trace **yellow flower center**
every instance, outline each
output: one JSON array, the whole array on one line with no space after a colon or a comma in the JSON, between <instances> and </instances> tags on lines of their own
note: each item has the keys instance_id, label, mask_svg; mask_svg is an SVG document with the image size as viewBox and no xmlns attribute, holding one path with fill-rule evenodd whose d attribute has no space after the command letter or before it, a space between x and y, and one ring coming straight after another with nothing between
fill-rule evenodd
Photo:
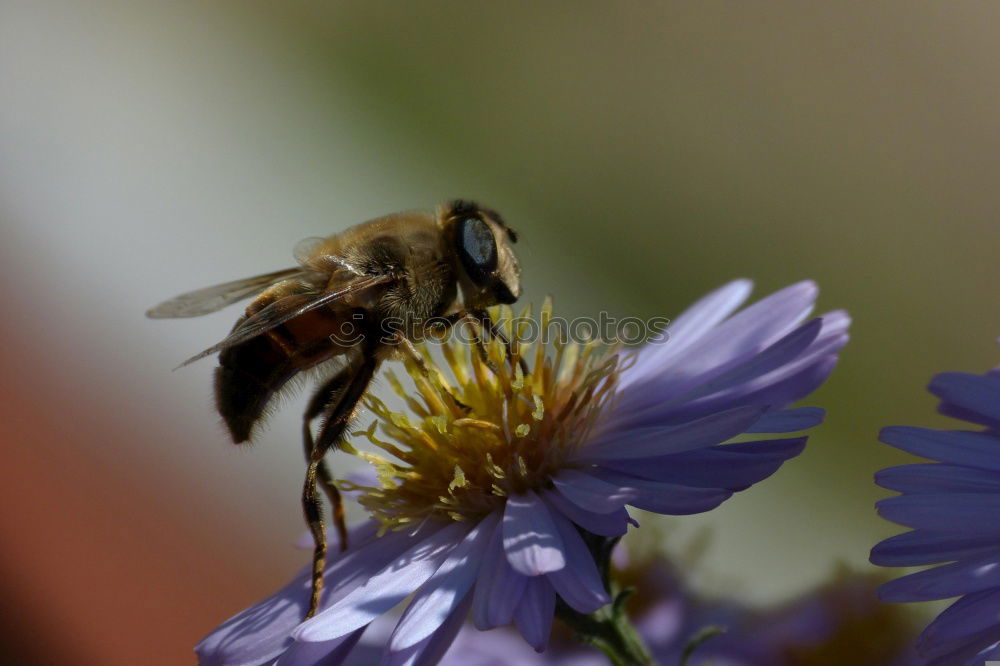
<instances>
[{"instance_id":1,"label":"yellow flower center","mask_svg":"<svg viewBox=\"0 0 1000 666\"><path fill-rule=\"evenodd\" d=\"M360 491L359 502L387 529L416 524L430 517L445 517L456 521L475 520L501 507L508 495L546 487L552 474L565 465L570 452L583 441L613 398L620 370L616 351L596 342L577 343L559 339L565 334L553 325L551 305L547 300L536 323L527 310L515 320L506 306L492 313L514 345L514 357L508 360L505 345L496 337L485 343L487 363L474 344L449 339L440 344L444 363L435 362L426 343L418 346L427 372L410 359L405 362L412 387L409 391L393 372L385 373L395 392L406 402L409 414L397 413L369 393L364 402L376 417L367 430L354 433L375 445L380 452L363 452L348 446L347 450L376 465L379 484L371 488L340 480L341 488ZM525 339L530 330L547 333L552 343ZM524 358L530 369L525 375L517 359Z\"/></svg>"}]
</instances>

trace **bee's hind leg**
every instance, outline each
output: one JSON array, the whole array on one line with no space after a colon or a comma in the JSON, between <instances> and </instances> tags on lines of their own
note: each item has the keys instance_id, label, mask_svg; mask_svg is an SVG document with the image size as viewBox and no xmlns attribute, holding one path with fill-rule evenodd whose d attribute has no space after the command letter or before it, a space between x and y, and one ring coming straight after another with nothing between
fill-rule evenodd
<instances>
[{"instance_id":1,"label":"bee's hind leg","mask_svg":"<svg viewBox=\"0 0 1000 666\"><path fill-rule=\"evenodd\" d=\"M313 421L320 415L327 406L333 404L338 398L349 378L349 367L342 369L318 388L311 399L303 416L303 439L304 451L307 464L311 461L314 444L311 426ZM346 550L349 544L342 497L339 489L336 485L325 459L319 462L317 469L318 480L331 503L334 525L337 531L341 551Z\"/></svg>"},{"instance_id":2,"label":"bee's hind leg","mask_svg":"<svg viewBox=\"0 0 1000 666\"><path fill-rule=\"evenodd\" d=\"M326 453L339 443L356 407L370 383L378 364L377 357L372 353L363 355L361 359L342 371L345 376L343 387L333 401L326 404L323 410L325 418L318 434L312 445L302 495L303 511L314 540L312 579L312 593L306 619L314 616L318 608L323 586L323 579L327 550L326 534L317 487L317 478Z\"/></svg>"}]
</instances>

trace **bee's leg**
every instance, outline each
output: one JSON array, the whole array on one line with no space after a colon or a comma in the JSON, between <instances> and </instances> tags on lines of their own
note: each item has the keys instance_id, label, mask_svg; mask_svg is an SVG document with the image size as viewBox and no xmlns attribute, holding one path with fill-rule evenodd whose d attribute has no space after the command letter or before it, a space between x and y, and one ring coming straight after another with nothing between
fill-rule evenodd
<instances>
[{"instance_id":1,"label":"bee's leg","mask_svg":"<svg viewBox=\"0 0 1000 666\"><path fill-rule=\"evenodd\" d=\"M327 551L326 536L317 487L317 478L320 466L326 453L339 442L359 402L373 377L378 361L374 354L365 354L359 362L344 371L348 376L339 398L324 409L325 418L311 451L302 494L303 511L314 540L312 580L312 593L306 619L312 617L317 611L323 586L323 574Z\"/></svg>"},{"instance_id":2,"label":"bee's leg","mask_svg":"<svg viewBox=\"0 0 1000 666\"><path fill-rule=\"evenodd\" d=\"M438 385L449 397L449 398L460 411L467 413L472 409L459 400L452 392L449 386L442 381L437 382L433 381L430 371L424 359L417 350L411 341L403 335L397 333L394 343L413 361L422 375L433 385Z\"/></svg>"},{"instance_id":3,"label":"bee's leg","mask_svg":"<svg viewBox=\"0 0 1000 666\"><path fill-rule=\"evenodd\" d=\"M492 319L486 309L472 311L470 314L489 335L498 339L504 344L506 351L508 360L513 367L514 358L516 358L523 374L528 374L528 368L525 359L517 354L513 343L496 323Z\"/></svg>"},{"instance_id":4,"label":"bee's leg","mask_svg":"<svg viewBox=\"0 0 1000 666\"><path fill-rule=\"evenodd\" d=\"M498 374L498 369L489 356L482 338L476 330L472 330L472 341L476 349L482 363L488 367L494 374ZM463 319L467 319L478 327L482 328L482 322L477 319L470 311L464 309L444 317L449 327L453 326Z\"/></svg>"},{"instance_id":5,"label":"bee's leg","mask_svg":"<svg viewBox=\"0 0 1000 666\"><path fill-rule=\"evenodd\" d=\"M314 394L303 417L303 443L307 465L311 459L314 443L311 427L312 421L318 417L324 409L338 400L349 377L349 368L344 368L321 386ZM334 524L338 534L341 552L349 546L342 498L340 492L333 479L324 458L319 464L317 470L318 479L331 503Z\"/></svg>"}]
</instances>

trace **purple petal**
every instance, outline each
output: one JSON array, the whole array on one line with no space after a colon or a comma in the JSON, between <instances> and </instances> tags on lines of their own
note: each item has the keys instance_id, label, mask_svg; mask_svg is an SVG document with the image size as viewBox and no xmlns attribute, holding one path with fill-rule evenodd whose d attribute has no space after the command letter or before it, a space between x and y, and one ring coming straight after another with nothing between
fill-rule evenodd
<instances>
[{"instance_id":1,"label":"purple petal","mask_svg":"<svg viewBox=\"0 0 1000 666\"><path fill-rule=\"evenodd\" d=\"M321 663L325 666L337 666L347 659L358 643L368 626L368 624L339 639L320 643L310 643L296 642L275 662L275 666L312 666Z\"/></svg>"},{"instance_id":2,"label":"purple petal","mask_svg":"<svg viewBox=\"0 0 1000 666\"><path fill-rule=\"evenodd\" d=\"M658 363L658 357L640 354L636 364L624 373L617 406L605 423L605 433L652 425L674 425L742 405L765 405L778 409L793 403L822 384L836 365L836 353L849 340L846 331L851 319L842 311L833 312L797 328L796 323L807 313L815 296L815 285L803 283L789 288L744 310L711 331L675 362ZM642 381L629 380L629 373L640 373Z\"/></svg>"},{"instance_id":3,"label":"purple petal","mask_svg":"<svg viewBox=\"0 0 1000 666\"><path fill-rule=\"evenodd\" d=\"M871 552L870 561L874 564L888 567L929 565L970 558L1000 549L995 535L972 535L915 530L888 538L875 546Z\"/></svg>"},{"instance_id":4,"label":"purple petal","mask_svg":"<svg viewBox=\"0 0 1000 666\"><path fill-rule=\"evenodd\" d=\"M742 400L770 405L775 408L785 407L804 398L819 388L829 377L840 360L836 354L831 353L811 359L809 363L793 364L756 382L762 385L758 389L743 396ZM840 347L847 343L848 338L845 334L837 346ZM742 388L748 389L755 387L752 382Z\"/></svg>"},{"instance_id":5,"label":"purple petal","mask_svg":"<svg viewBox=\"0 0 1000 666\"><path fill-rule=\"evenodd\" d=\"M529 490L523 494L508 497L502 523L504 548L509 562L515 571L528 576L535 576L561 569L565 566L565 560L562 543L547 509L534 492Z\"/></svg>"},{"instance_id":6,"label":"purple petal","mask_svg":"<svg viewBox=\"0 0 1000 666\"><path fill-rule=\"evenodd\" d=\"M254 664L272 659L283 653L291 642L290 631L301 622L306 610L307 599L303 589L310 579L306 570L271 597L243 611L226 621L198 643L195 650L202 666L220 666L236 664Z\"/></svg>"},{"instance_id":7,"label":"purple petal","mask_svg":"<svg viewBox=\"0 0 1000 666\"><path fill-rule=\"evenodd\" d=\"M679 393L701 384L721 374L750 356L758 353L791 330L811 312L818 290L813 282L801 282L774 293L734 315L711 330L675 357L676 362L670 363L669 373L662 373L656 379L657 391Z\"/></svg>"},{"instance_id":8,"label":"purple petal","mask_svg":"<svg viewBox=\"0 0 1000 666\"><path fill-rule=\"evenodd\" d=\"M465 619L469 612L469 608L472 604L472 595L467 593L465 597L437 630L425 640L419 658L404 663L408 666L435 666L441 659L455 641L455 637L465 624Z\"/></svg>"},{"instance_id":9,"label":"purple petal","mask_svg":"<svg viewBox=\"0 0 1000 666\"><path fill-rule=\"evenodd\" d=\"M1000 438L981 433L958 431L942 431L925 428L906 426L892 426L882 429L879 439L885 443L918 456L955 464L996 471L1000 471Z\"/></svg>"},{"instance_id":10,"label":"purple petal","mask_svg":"<svg viewBox=\"0 0 1000 666\"><path fill-rule=\"evenodd\" d=\"M1000 643L996 629L985 631L974 637L957 640L945 645L935 645L932 650L922 650L921 654L925 657L932 652L939 655L926 661L920 662L921 666L983 666L994 661L987 662L996 652L997 645Z\"/></svg>"},{"instance_id":11,"label":"purple petal","mask_svg":"<svg viewBox=\"0 0 1000 666\"><path fill-rule=\"evenodd\" d=\"M817 341L819 343L827 341L847 332L850 327L852 320L849 314L846 310L835 310L824 313L821 317L823 321L823 330Z\"/></svg>"},{"instance_id":12,"label":"purple petal","mask_svg":"<svg viewBox=\"0 0 1000 666\"><path fill-rule=\"evenodd\" d=\"M784 433L800 431L817 426L823 422L825 415L825 410L817 407L801 407L768 411L746 431L750 433Z\"/></svg>"},{"instance_id":13,"label":"purple petal","mask_svg":"<svg viewBox=\"0 0 1000 666\"><path fill-rule=\"evenodd\" d=\"M1000 421L994 422L989 419L978 412L958 406L952 403L946 402L941 402L938 407L938 411L943 415L972 423L988 426L991 430L996 431L1000 428Z\"/></svg>"},{"instance_id":14,"label":"purple petal","mask_svg":"<svg viewBox=\"0 0 1000 666\"><path fill-rule=\"evenodd\" d=\"M707 511L717 506L731 495L730 491L714 488L698 488L641 479L603 469L598 472L599 478L636 492L636 499L630 503L638 508L659 513L673 515L685 515Z\"/></svg>"},{"instance_id":15,"label":"purple petal","mask_svg":"<svg viewBox=\"0 0 1000 666\"><path fill-rule=\"evenodd\" d=\"M619 510L633 498L634 494L580 471L572 469L563 469L551 480L560 493L573 503L588 511L596 513L609 513Z\"/></svg>"},{"instance_id":16,"label":"purple petal","mask_svg":"<svg viewBox=\"0 0 1000 666\"><path fill-rule=\"evenodd\" d=\"M929 390L946 402L980 416L980 418L970 420L992 426L1000 422L1000 378L993 376L954 372L936 374L929 386Z\"/></svg>"},{"instance_id":17,"label":"purple petal","mask_svg":"<svg viewBox=\"0 0 1000 666\"><path fill-rule=\"evenodd\" d=\"M827 380L839 361L836 355L827 355L809 359L807 363L796 362L768 375L724 391L683 404L672 411L667 415L671 423L678 419L693 419L738 405L749 404L769 406L773 409L780 409L799 400L814 391Z\"/></svg>"},{"instance_id":18,"label":"purple petal","mask_svg":"<svg viewBox=\"0 0 1000 666\"><path fill-rule=\"evenodd\" d=\"M558 571L547 574L548 579L555 590L569 606L582 613L589 614L610 602L610 598L605 589L592 555L584 543L578 531L567 519L556 513L552 518L565 546L566 566Z\"/></svg>"},{"instance_id":19,"label":"purple petal","mask_svg":"<svg viewBox=\"0 0 1000 666\"><path fill-rule=\"evenodd\" d=\"M503 524L498 524L494 529L491 539L487 545L476 583L473 598L473 623L480 631L509 624L512 620L515 609L525 588L527 577L514 571L510 565L503 547Z\"/></svg>"},{"instance_id":20,"label":"purple petal","mask_svg":"<svg viewBox=\"0 0 1000 666\"><path fill-rule=\"evenodd\" d=\"M787 460L800 454L804 447L808 437L803 437L745 442L717 446L707 449L654 458L622 461L606 461L602 463L603 467L637 477L666 483L705 488L720 488L733 491L744 489L772 475Z\"/></svg>"},{"instance_id":21,"label":"purple petal","mask_svg":"<svg viewBox=\"0 0 1000 666\"><path fill-rule=\"evenodd\" d=\"M980 652L980 659L985 660L993 660L1000 655L1000 640L998 640ZM997 636L995 635L990 638L997 638Z\"/></svg>"},{"instance_id":22,"label":"purple petal","mask_svg":"<svg viewBox=\"0 0 1000 666\"><path fill-rule=\"evenodd\" d=\"M595 441L578 450L578 459L593 460L643 458L676 453L706 447L724 442L744 432L764 414L766 406L753 405L737 407L729 410L711 414L699 419L679 425L663 427L648 427L606 433L597 437Z\"/></svg>"},{"instance_id":23,"label":"purple petal","mask_svg":"<svg viewBox=\"0 0 1000 666\"><path fill-rule=\"evenodd\" d=\"M996 631L987 631L973 639L972 644L965 641L951 645L948 652L937 657L921 662L921 666L984 666L996 653L996 648L998 644ZM992 664L993 660L987 663ZM945 646L937 646L941 648Z\"/></svg>"},{"instance_id":24,"label":"purple petal","mask_svg":"<svg viewBox=\"0 0 1000 666\"><path fill-rule=\"evenodd\" d=\"M1000 524L995 520L1000 510L1000 496L976 494L940 493L928 493L926 494L897 496L881 500L877 503L878 513L887 519L912 528L964 534L987 534L1000 536Z\"/></svg>"},{"instance_id":25,"label":"purple petal","mask_svg":"<svg viewBox=\"0 0 1000 666\"><path fill-rule=\"evenodd\" d=\"M829 377L840 359L834 354L809 358L807 362L796 362L766 376L757 379L735 388L731 391L712 395L705 402L698 401L686 407L683 413L699 415L706 410L715 410L726 408L733 404L766 404L775 409L783 408L803 398L818 389ZM846 336L842 339L846 342Z\"/></svg>"},{"instance_id":26,"label":"purple petal","mask_svg":"<svg viewBox=\"0 0 1000 666\"><path fill-rule=\"evenodd\" d=\"M680 352L724 320L745 302L754 288L751 280L739 279L730 282L704 296L676 317L668 329L673 346L670 356Z\"/></svg>"},{"instance_id":27,"label":"purple petal","mask_svg":"<svg viewBox=\"0 0 1000 666\"><path fill-rule=\"evenodd\" d=\"M474 631L463 628L456 637L452 648L440 663L440 666L554 666L548 655L539 655L527 644L519 633L513 630L491 631ZM583 666L581 663L572 666Z\"/></svg>"},{"instance_id":28,"label":"purple petal","mask_svg":"<svg viewBox=\"0 0 1000 666\"><path fill-rule=\"evenodd\" d=\"M436 631L464 598L476 579L482 557L499 521L499 513L491 513L472 528L461 543L450 552L436 572L421 587L399 621L390 639L388 647L388 664L393 666L420 655L421 650L409 650L421 643Z\"/></svg>"},{"instance_id":29,"label":"purple petal","mask_svg":"<svg viewBox=\"0 0 1000 666\"><path fill-rule=\"evenodd\" d=\"M992 471L939 463L916 463L887 468L876 473L875 480L878 485L891 490L908 493L949 492L962 493L1000 493L1000 475Z\"/></svg>"},{"instance_id":30,"label":"purple petal","mask_svg":"<svg viewBox=\"0 0 1000 666\"><path fill-rule=\"evenodd\" d=\"M667 339L662 344L648 345L640 351L641 361L634 366L634 371L626 374L622 379L622 387L647 379L646 375L680 354L726 318L744 302L751 292L753 286L751 281L743 279L730 282L703 297L677 317L666 330Z\"/></svg>"},{"instance_id":31,"label":"purple petal","mask_svg":"<svg viewBox=\"0 0 1000 666\"><path fill-rule=\"evenodd\" d=\"M301 623L308 606L311 583L310 566L302 570L291 582L269 598L241 612L225 622L202 640L195 648L201 663L207 666L230 664L259 663L276 657L284 652L291 643L290 632ZM402 552L406 544L405 540L390 535L382 539L374 539L378 524L371 521L351 530L351 542L356 545L343 556L332 552L324 574L326 586L323 602L327 605L332 598L352 589L378 568L380 562L388 562Z\"/></svg>"},{"instance_id":32,"label":"purple petal","mask_svg":"<svg viewBox=\"0 0 1000 666\"><path fill-rule=\"evenodd\" d=\"M747 357L724 372L716 375L710 380L697 385L697 390L689 395L691 399L725 390L769 374L798 360L813 344L823 330L823 319L817 318L795 329L760 352Z\"/></svg>"},{"instance_id":33,"label":"purple petal","mask_svg":"<svg viewBox=\"0 0 1000 666\"><path fill-rule=\"evenodd\" d=\"M1000 638L998 627L1000 620L996 614L1000 606L1000 589L991 589L968 595L957 601L944 611L924 630L918 643L920 651L930 657L937 657L971 643L977 638L982 639L985 633L987 644Z\"/></svg>"},{"instance_id":34,"label":"purple petal","mask_svg":"<svg viewBox=\"0 0 1000 666\"><path fill-rule=\"evenodd\" d=\"M645 397L620 402L605 427L609 429L655 424L661 425L676 424L742 405L767 405L776 411L806 396L825 381L836 365L837 359L835 352L847 342L846 333L832 339L819 340L798 358L765 375L705 395L697 385L685 393L664 393L656 387L647 388Z\"/></svg>"},{"instance_id":35,"label":"purple petal","mask_svg":"<svg viewBox=\"0 0 1000 666\"><path fill-rule=\"evenodd\" d=\"M296 641L318 642L336 639L367 624L396 605L412 593L431 577L446 556L469 531L471 526L462 523L451 523L430 536L419 541L397 558L343 598L301 625L291 633Z\"/></svg>"},{"instance_id":36,"label":"purple petal","mask_svg":"<svg viewBox=\"0 0 1000 666\"><path fill-rule=\"evenodd\" d=\"M609 513L597 513L587 510L572 502L556 490L543 491L542 498L549 506L591 533L603 536L621 536L626 533L630 520L628 513L623 507Z\"/></svg>"},{"instance_id":37,"label":"purple petal","mask_svg":"<svg viewBox=\"0 0 1000 666\"><path fill-rule=\"evenodd\" d=\"M369 521L371 538L366 542L354 542L359 546L344 554L325 570L324 575L326 582L320 611L331 606L359 586L380 569L386 566L400 555L416 541L430 536L444 527L444 523L428 521L415 530L403 530L391 532L380 537L376 536L379 526L376 521ZM307 604L310 585L306 584L303 604Z\"/></svg>"},{"instance_id":38,"label":"purple petal","mask_svg":"<svg viewBox=\"0 0 1000 666\"><path fill-rule=\"evenodd\" d=\"M879 598L888 602L904 602L936 600L963 595L1000 585L1000 553L995 552L982 557L941 566L911 574L885 583L879 590Z\"/></svg>"},{"instance_id":39,"label":"purple petal","mask_svg":"<svg viewBox=\"0 0 1000 666\"><path fill-rule=\"evenodd\" d=\"M551 584L545 577L541 576L529 579L523 595L514 615L515 624L528 643L538 652L543 652L547 645L555 609L555 593Z\"/></svg>"}]
</instances>

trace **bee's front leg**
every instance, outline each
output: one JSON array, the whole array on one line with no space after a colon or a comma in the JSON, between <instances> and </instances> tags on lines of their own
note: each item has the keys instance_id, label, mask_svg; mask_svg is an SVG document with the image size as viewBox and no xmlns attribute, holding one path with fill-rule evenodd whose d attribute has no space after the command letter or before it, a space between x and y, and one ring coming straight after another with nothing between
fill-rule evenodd
<instances>
[{"instance_id":1,"label":"bee's front leg","mask_svg":"<svg viewBox=\"0 0 1000 666\"><path fill-rule=\"evenodd\" d=\"M499 374L498 369L493 360L489 358L488 352L482 337L479 332L483 327L483 322L471 311L463 309L444 317L449 329L465 318L476 327L472 332L472 342L476 349L482 363L488 367L495 374ZM486 316L489 321L489 314L482 311Z\"/></svg>"},{"instance_id":2,"label":"bee's front leg","mask_svg":"<svg viewBox=\"0 0 1000 666\"><path fill-rule=\"evenodd\" d=\"M516 347L503 331L492 319L488 311L484 309L471 311L469 314L490 336L498 339L504 344L508 361L513 369L515 359L523 374L528 375L528 368L525 360L520 356Z\"/></svg>"},{"instance_id":3,"label":"bee's front leg","mask_svg":"<svg viewBox=\"0 0 1000 666\"><path fill-rule=\"evenodd\" d=\"M451 387L440 377L435 381L425 360L410 340L397 331L393 340L393 344L405 354L416 366L423 377L429 381L432 385L436 385L446 393L455 406L462 414L466 414L471 411L470 407L458 399L451 390Z\"/></svg>"}]
</instances>

